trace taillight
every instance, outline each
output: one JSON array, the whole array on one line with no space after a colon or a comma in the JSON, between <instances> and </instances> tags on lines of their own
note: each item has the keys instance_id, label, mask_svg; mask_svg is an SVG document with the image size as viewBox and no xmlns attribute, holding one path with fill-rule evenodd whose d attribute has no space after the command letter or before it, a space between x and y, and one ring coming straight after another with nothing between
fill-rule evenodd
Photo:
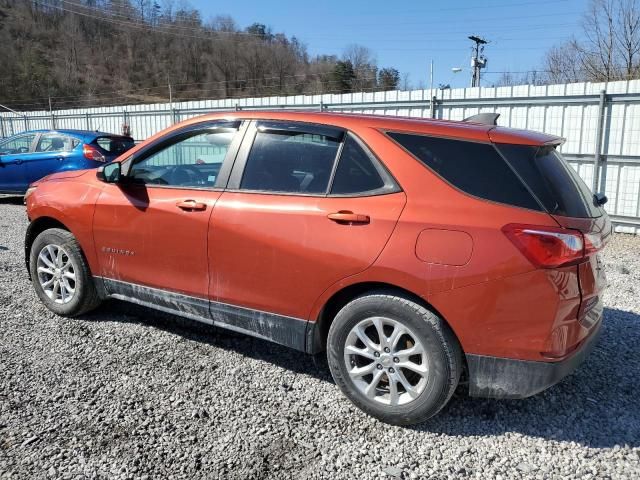
<instances>
[{"instance_id":1,"label":"taillight","mask_svg":"<svg viewBox=\"0 0 640 480\"><path fill-rule=\"evenodd\" d=\"M604 248L604 247L608 242L610 236L603 237L603 235L599 233L588 233L584 235L585 251L585 256L593 254Z\"/></svg>"},{"instance_id":2,"label":"taillight","mask_svg":"<svg viewBox=\"0 0 640 480\"><path fill-rule=\"evenodd\" d=\"M91 145L85 144L83 146L83 154L85 158L92 161L105 162L107 161L106 157L95 147Z\"/></svg>"},{"instance_id":3,"label":"taillight","mask_svg":"<svg viewBox=\"0 0 640 480\"><path fill-rule=\"evenodd\" d=\"M554 268L579 263L585 256L585 244L582 232L558 228L541 226L514 224L508 224L501 229L504 233L532 264L541 268Z\"/></svg>"}]
</instances>

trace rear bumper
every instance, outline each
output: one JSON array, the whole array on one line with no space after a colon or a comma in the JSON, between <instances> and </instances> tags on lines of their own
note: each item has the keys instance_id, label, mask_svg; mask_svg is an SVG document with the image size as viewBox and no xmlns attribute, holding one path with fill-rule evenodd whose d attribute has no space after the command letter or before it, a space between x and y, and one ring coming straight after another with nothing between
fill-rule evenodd
<instances>
[{"instance_id":1,"label":"rear bumper","mask_svg":"<svg viewBox=\"0 0 640 480\"><path fill-rule=\"evenodd\" d=\"M470 354L466 355L469 372L469 395L477 397L504 398L516 399L528 397L536 394L557 383L576 369L593 349L599 337L602 324L601 318L599 323L580 347L567 358L558 362L529 361Z\"/></svg>"}]
</instances>

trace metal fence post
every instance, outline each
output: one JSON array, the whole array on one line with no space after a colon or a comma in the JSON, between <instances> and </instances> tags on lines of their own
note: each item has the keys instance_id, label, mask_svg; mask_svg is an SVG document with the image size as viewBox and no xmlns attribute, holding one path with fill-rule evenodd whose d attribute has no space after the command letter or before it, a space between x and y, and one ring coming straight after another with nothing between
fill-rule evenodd
<instances>
[{"instance_id":1,"label":"metal fence post","mask_svg":"<svg viewBox=\"0 0 640 480\"><path fill-rule=\"evenodd\" d=\"M602 143L604 123L604 118L606 102L606 90L604 89L600 91L597 127L595 149L593 173L592 192L595 193L599 193L599 171L602 154Z\"/></svg>"},{"instance_id":2,"label":"metal fence post","mask_svg":"<svg viewBox=\"0 0 640 480\"><path fill-rule=\"evenodd\" d=\"M5 139L6 135L4 124L4 117L0 116L0 134L3 139L4 137Z\"/></svg>"},{"instance_id":3,"label":"metal fence post","mask_svg":"<svg viewBox=\"0 0 640 480\"><path fill-rule=\"evenodd\" d=\"M29 130L29 123L27 115L24 115L24 130L27 131Z\"/></svg>"},{"instance_id":4,"label":"metal fence post","mask_svg":"<svg viewBox=\"0 0 640 480\"><path fill-rule=\"evenodd\" d=\"M87 130L91 130L91 127L90 116L88 112L85 112L86 128Z\"/></svg>"},{"instance_id":5,"label":"metal fence post","mask_svg":"<svg viewBox=\"0 0 640 480\"><path fill-rule=\"evenodd\" d=\"M431 110L430 114L433 119L437 118L435 109L437 104L437 98L434 94L431 98L431 104L430 106Z\"/></svg>"}]
</instances>

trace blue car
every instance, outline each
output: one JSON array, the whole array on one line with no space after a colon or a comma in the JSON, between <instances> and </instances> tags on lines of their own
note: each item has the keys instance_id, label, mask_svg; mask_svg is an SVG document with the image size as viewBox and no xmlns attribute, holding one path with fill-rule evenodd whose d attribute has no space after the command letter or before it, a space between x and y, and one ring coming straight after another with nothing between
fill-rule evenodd
<instances>
[{"instance_id":1,"label":"blue car","mask_svg":"<svg viewBox=\"0 0 640 480\"><path fill-rule=\"evenodd\" d=\"M24 132L8 138L0 140L0 193L22 194L26 191L29 184L49 174L62 171L96 168L115 159L134 145L134 140L130 137L95 131L71 130L38 130Z\"/></svg>"}]
</instances>

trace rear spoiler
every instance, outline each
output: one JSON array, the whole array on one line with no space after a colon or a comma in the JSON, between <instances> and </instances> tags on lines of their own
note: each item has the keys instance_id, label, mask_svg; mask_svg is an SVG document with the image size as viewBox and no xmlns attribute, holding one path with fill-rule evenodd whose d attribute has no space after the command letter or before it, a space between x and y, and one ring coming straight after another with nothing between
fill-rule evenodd
<instances>
[{"instance_id":1,"label":"rear spoiler","mask_svg":"<svg viewBox=\"0 0 640 480\"><path fill-rule=\"evenodd\" d=\"M487 125L497 126L497 120L500 115L499 113L481 113L465 118L462 122L466 122L477 123Z\"/></svg>"}]
</instances>

